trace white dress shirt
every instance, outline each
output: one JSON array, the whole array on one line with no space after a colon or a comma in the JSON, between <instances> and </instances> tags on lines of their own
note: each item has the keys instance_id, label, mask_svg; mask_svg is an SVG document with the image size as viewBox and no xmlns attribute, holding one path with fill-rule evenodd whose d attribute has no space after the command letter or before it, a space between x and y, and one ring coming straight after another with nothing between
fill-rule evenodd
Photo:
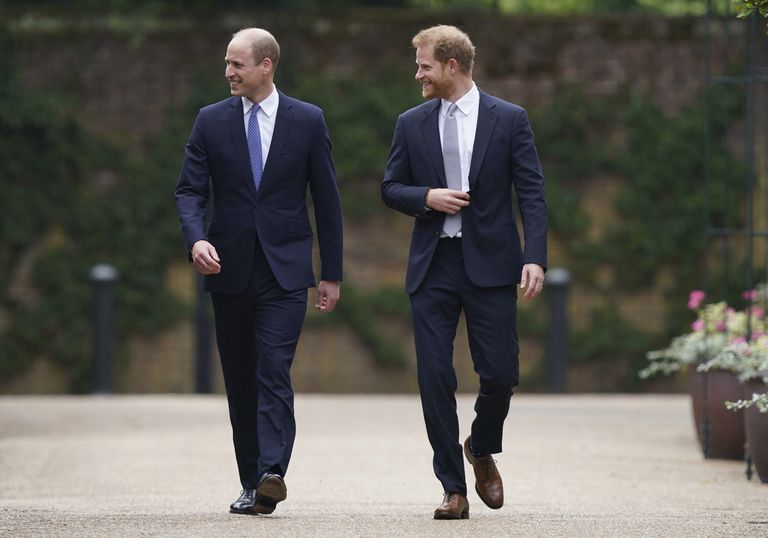
<instances>
[{"instance_id":1,"label":"white dress shirt","mask_svg":"<svg viewBox=\"0 0 768 538\"><path fill-rule=\"evenodd\" d=\"M273 89L269 96L260 102L260 109L257 111L262 149L262 170L268 157L275 125L276 115L279 103L279 95L274 84ZM254 103L245 97L241 97L243 105L244 117L244 124L246 136L248 136L248 125L251 113Z\"/></svg>"},{"instance_id":2,"label":"white dress shirt","mask_svg":"<svg viewBox=\"0 0 768 538\"><path fill-rule=\"evenodd\" d=\"M462 189L465 192L469 191L469 182L468 177L477 126L479 109L479 92L473 81L472 87L468 92L455 102L457 106L456 115L460 158ZM439 135L442 148L444 127L448 108L452 103L442 98L441 103L439 122Z\"/></svg>"}]
</instances>

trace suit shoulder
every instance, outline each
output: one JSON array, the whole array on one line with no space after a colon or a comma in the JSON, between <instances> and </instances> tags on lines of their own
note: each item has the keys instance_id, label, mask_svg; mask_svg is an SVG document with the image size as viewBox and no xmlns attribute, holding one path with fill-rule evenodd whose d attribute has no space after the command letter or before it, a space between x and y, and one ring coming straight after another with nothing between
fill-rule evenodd
<instances>
[{"instance_id":1,"label":"suit shoulder","mask_svg":"<svg viewBox=\"0 0 768 538\"><path fill-rule=\"evenodd\" d=\"M403 112L400 116L401 120L408 121L423 119L424 115L432 111L435 106L434 98L429 100Z\"/></svg>"},{"instance_id":2,"label":"suit shoulder","mask_svg":"<svg viewBox=\"0 0 768 538\"><path fill-rule=\"evenodd\" d=\"M203 107L199 110L200 115L218 114L227 110L236 105L239 98L235 97L230 97L220 101Z\"/></svg>"},{"instance_id":3,"label":"suit shoulder","mask_svg":"<svg viewBox=\"0 0 768 538\"><path fill-rule=\"evenodd\" d=\"M494 106L497 110L513 114L526 113L526 110L521 105L511 102L502 99L485 93L481 93L481 98L488 106Z\"/></svg>"},{"instance_id":4,"label":"suit shoulder","mask_svg":"<svg viewBox=\"0 0 768 538\"><path fill-rule=\"evenodd\" d=\"M280 106L289 106L301 113L313 116L317 116L323 113L322 109L318 106L286 95L281 93L280 96Z\"/></svg>"}]
</instances>

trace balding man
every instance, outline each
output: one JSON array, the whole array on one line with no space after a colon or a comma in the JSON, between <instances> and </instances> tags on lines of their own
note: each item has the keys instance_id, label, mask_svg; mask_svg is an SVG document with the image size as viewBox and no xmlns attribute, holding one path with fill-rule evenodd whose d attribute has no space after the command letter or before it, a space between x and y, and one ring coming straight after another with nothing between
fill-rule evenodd
<instances>
[{"instance_id":1,"label":"balding man","mask_svg":"<svg viewBox=\"0 0 768 538\"><path fill-rule=\"evenodd\" d=\"M322 268L315 307L322 312L332 312L339 298L342 275L342 216L327 126L319 107L288 97L276 89L273 80L280 50L276 39L264 29L250 28L235 33L226 50L226 76L232 97L200 109L187 144L182 168L174 195L191 262L204 279L204 288L212 294L218 348L223 371L237 463L242 489L240 497L230 505L230 512L246 514L270 514L287 495L285 479L295 436L294 403L290 369L305 315L308 288L315 286L312 264L313 233L306 203L307 187L312 195ZM212 217L206 232L203 218L212 197Z\"/></svg>"}]
</instances>

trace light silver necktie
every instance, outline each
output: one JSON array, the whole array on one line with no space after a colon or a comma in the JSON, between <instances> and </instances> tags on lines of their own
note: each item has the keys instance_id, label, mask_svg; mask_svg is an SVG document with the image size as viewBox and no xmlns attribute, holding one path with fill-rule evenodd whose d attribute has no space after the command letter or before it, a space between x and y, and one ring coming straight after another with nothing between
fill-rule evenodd
<instances>
[{"instance_id":1,"label":"light silver necktie","mask_svg":"<svg viewBox=\"0 0 768 538\"><path fill-rule=\"evenodd\" d=\"M447 188L455 190L462 190L461 168L457 121L456 117L457 105L453 102L448 108L444 124L442 149L445 173ZM461 213L453 215L446 215L443 231L447 236L452 237L461 231Z\"/></svg>"}]
</instances>

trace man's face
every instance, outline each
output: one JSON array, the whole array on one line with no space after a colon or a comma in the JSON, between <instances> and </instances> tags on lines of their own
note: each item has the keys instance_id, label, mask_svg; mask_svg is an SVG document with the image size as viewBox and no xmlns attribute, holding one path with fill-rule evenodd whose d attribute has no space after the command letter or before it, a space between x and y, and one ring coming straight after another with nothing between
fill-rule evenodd
<instances>
[{"instance_id":1,"label":"man's face","mask_svg":"<svg viewBox=\"0 0 768 538\"><path fill-rule=\"evenodd\" d=\"M235 39L229 43L225 59L226 65L225 76L229 83L232 96L244 96L255 102L256 97L262 95L270 81L267 75L268 70L263 61L257 65L253 56L251 45L247 40Z\"/></svg>"},{"instance_id":2,"label":"man's face","mask_svg":"<svg viewBox=\"0 0 768 538\"><path fill-rule=\"evenodd\" d=\"M418 82L422 84L422 95L425 99L436 98L448 98L453 92L454 83L450 75L450 69L448 64L442 64L434 58L432 45L427 47L419 47L416 51L416 62L418 67L415 78Z\"/></svg>"}]
</instances>

